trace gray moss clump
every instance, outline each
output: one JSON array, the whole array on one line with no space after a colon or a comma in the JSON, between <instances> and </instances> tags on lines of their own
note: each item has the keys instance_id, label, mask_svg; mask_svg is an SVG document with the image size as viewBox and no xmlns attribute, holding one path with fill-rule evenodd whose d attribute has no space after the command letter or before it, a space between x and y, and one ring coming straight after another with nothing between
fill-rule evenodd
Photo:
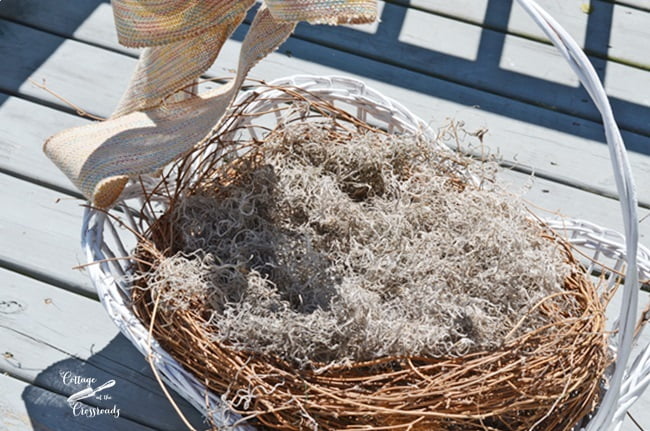
<instances>
[{"instance_id":1,"label":"gray moss clump","mask_svg":"<svg viewBox=\"0 0 650 431\"><path fill-rule=\"evenodd\" d=\"M160 294L160 308L172 311L208 304L213 339L243 349L272 354L301 365L366 360L392 355L447 357L496 348L525 315L524 325L517 326L516 335L542 325L546 317L533 305L560 289L569 270L558 244L543 238L541 228L531 221L521 201L495 187L487 190L467 184L459 172L481 168L458 156L436 150L433 144L414 137L391 137L380 133L350 134L332 133L332 124L293 125L264 143L264 150L234 162L191 195L177 202L171 215L181 248L174 256L164 259L147 279L152 289Z\"/></svg>"}]
</instances>

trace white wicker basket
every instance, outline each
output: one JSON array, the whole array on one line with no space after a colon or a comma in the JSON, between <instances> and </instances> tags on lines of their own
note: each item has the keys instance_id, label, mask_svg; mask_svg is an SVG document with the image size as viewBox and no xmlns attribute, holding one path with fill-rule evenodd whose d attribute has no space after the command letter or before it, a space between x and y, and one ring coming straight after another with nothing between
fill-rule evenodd
<instances>
[{"instance_id":1,"label":"white wicker basket","mask_svg":"<svg viewBox=\"0 0 650 431\"><path fill-rule=\"evenodd\" d=\"M586 430L619 429L627 410L640 396L650 382L650 349L644 347L635 359L631 355L634 341L638 301L639 279L650 279L650 251L637 245L636 220L636 204L634 189L618 129L613 119L608 101L593 69L580 50L565 32L531 0L517 0L542 27L574 68L602 113L610 148L626 226L625 236L583 221L561 219L547 220L548 224L581 250L591 263L589 270L601 273L609 280L604 289L621 280L621 271L627 270L621 308L613 327L619 329L617 338L612 338L610 343L617 356L615 366L611 368L608 388L597 412L589 421ZM89 262L99 262L87 268L103 305L122 333L152 362L168 384L220 427L232 427L239 430L254 429L226 409L218 394L207 392L203 384L185 370L149 336L149 331L135 316L130 308L129 261L125 257L131 255L127 250L135 244L135 233L147 230L132 210L143 208L139 199L142 181L125 190L122 199L109 214L92 209L85 210L82 232L82 244ZM365 86L362 82L348 78L296 76L275 81L269 85L300 87L319 97L349 108L351 114L396 133L425 133L435 138L435 132L400 104ZM247 107L247 112L267 112L279 101L273 91L267 91ZM243 116L239 119L241 127L254 136L258 131ZM153 186L157 181L148 177L141 180ZM148 208L154 212L165 210L163 201L160 208ZM243 100L251 94L246 92L238 100Z\"/></svg>"}]
</instances>

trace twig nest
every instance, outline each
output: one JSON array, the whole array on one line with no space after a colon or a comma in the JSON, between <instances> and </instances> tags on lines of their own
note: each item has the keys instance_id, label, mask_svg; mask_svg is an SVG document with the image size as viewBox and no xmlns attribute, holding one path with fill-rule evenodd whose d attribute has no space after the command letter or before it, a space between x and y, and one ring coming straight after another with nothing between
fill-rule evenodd
<instances>
[{"instance_id":1,"label":"twig nest","mask_svg":"<svg viewBox=\"0 0 650 431\"><path fill-rule=\"evenodd\" d=\"M594 287L574 261L566 244L532 218L519 199L493 185L494 167L470 161L418 136L393 136L369 127L348 129L335 120L288 124L268 134L264 141L229 153L191 182L180 186L165 215L151 231L150 242L140 245L141 258L153 260L141 272L142 289L133 297L141 319L149 323L156 307L155 333L160 342L214 391L220 392L233 410L256 417L260 424L280 429L499 429L568 429L595 407L607 358L603 328L603 311ZM177 337L180 330L192 337Z\"/></svg>"}]
</instances>

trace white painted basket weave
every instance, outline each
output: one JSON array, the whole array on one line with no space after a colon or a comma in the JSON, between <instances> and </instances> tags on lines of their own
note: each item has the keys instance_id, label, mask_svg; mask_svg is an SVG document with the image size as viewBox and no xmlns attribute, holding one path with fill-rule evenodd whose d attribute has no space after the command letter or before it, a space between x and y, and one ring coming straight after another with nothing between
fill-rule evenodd
<instances>
[{"instance_id":1,"label":"white painted basket weave","mask_svg":"<svg viewBox=\"0 0 650 431\"><path fill-rule=\"evenodd\" d=\"M626 271L621 309L615 314L619 319L609 327L618 329L618 335L609 341L616 355L615 365L610 370L607 390L596 413L584 428L589 431L619 429L628 409L641 395L650 382L650 348L644 345L637 357L631 357L637 319L639 279L650 280L650 251L638 245L636 206L634 187L621 138L603 89L593 69L580 49L559 25L530 0L517 0L544 30L572 66L589 92L602 114L621 202L625 226L625 236L583 221L560 219L546 221L550 226L564 236L582 252L591 263L589 269L606 277L608 282L604 289L620 281L622 271ZM139 182L127 188L111 215L92 209L87 209L83 220L82 243L88 262L99 262L87 268L103 305L120 330L144 356L150 358L167 383L205 415L211 417L216 425L241 430L254 430L235 414L229 412L218 394L207 392L203 384L186 371L154 340L150 339L148 329L131 312L129 277L130 262L126 258L137 240L132 232L143 232L148 228L132 215L143 208L139 198L143 183ZM348 112L391 132L402 133L422 132L435 138L435 133L425 123L400 104L365 86L362 82L348 78L298 76L273 81L271 86L297 86L340 107L349 107ZM246 108L246 112L268 112L277 103L277 93L266 91ZM256 133L244 115L239 117L240 127L248 129L252 136ZM141 180L153 187L158 181L147 177ZM155 212L165 210L163 201L158 208L149 208ZM240 101L248 97L250 92L239 97ZM119 226L122 222L128 229Z\"/></svg>"}]
</instances>

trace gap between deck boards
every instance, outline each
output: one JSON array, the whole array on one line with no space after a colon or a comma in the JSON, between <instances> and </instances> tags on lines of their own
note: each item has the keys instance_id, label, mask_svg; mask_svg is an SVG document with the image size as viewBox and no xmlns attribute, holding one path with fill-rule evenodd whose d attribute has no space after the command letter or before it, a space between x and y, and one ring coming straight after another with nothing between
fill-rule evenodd
<instances>
[{"instance_id":1,"label":"gap between deck boards","mask_svg":"<svg viewBox=\"0 0 650 431\"><path fill-rule=\"evenodd\" d=\"M393 4L386 4L387 11L385 26L396 17L403 16L411 21L426 21L425 25L414 22L408 28L405 21L400 37L407 37L407 42L399 42L393 34L398 29L382 30L371 36L359 31L343 28L324 28L320 26L298 26L295 38L315 43L428 75L497 95L506 95L521 102L578 116L595 121L600 121L595 107L578 99L587 97L585 92L573 88L577 83L570 69L551 47L534 42L528 43L520 38L508 34L500 43L504 46L490 48L490 57L494 48L498 51L503 50L501 62L506 64L498 66L482 52L489 48L482 47L479 56L486 59L483 65L437 52L441 48L432 37L416 29L424 28L448 28L450 38L459 48L481 32L481 47L484 40L497 40L491 32L475 25L454 25L453 20ZM650 136L650 129L646 123L635 120L634 112L645 108L645 98L643 103L633 100L640 93L626 88L632 76L641 81L639 85L647 78L650 84L650 74L634 72L634 68L620 67L614 63L597 66L608 69L608 75L611 82L613 105L625 128ZM101 31L78 31L89 36L82 38L98 46L118 47L112 26L112 15L107 4L102 4L90 18L93 28ZM40 16L48 11L60 14L59 7L47 2L35 10L33 15L27 15L16 21L27 22L37 28L52 29L51 24L44 24ZM539 67L553 71L555 81L559 77L561 84L544 79L528 77L527 73L534 73ZM523 73L516 70L507 70L509 63L525 64L527 61L514 61L524 54L535 66L527 66ZM519 13L516 20L520 27L532 28L525 17ZM394 47L390 51L397 58L404 56L404 61L393 59L393 55L387 56L386 43ZM21 12L7 8L4 13L13 19ZM533 85L540 90L534 95L527 89ZM423 67L422 63L435 65L435 67ZM374 48L379 43L382 49ZM414 31L418 35L412 40ZM650 13L647 17L650 24Z\"/></svg>"},{"instance_id":2,"label":"gap between deck boards","mask_svg":"<svg viewBox=\"0 0 650 431\"><path fill-rule=\"evenodd\" d=\"M0 292L0 300L6 303L15 303L11 313L0 312L0 330L4 360L0 362L0 370L14 378L59 395L66 397L84 388L83 384L63 380L61 373L96 379L98 385L110 380L117 381L110 399L92 399L85 401L94 407L109 408L116 404L122 411L121 417L160 430L172 431L183 427L152 374L149 365L138 351L118 331L99 302L25 277L0 268L0 279L4 287ZM202 423L201 415L185 401L180 401L180 406L196 426ZM70 407L66 407L61 413L68 413Z\"/></svg>"},{"instance_id":3,"label":"gap between deck boards","mask_svg":"<svg viewBox=\"0 0 650 431\"><path fill-rule=\"evenodd\" d=\"M566 29L587 52L597 57L644 69L650 69L650 61L645 54L644 43L650 33L650 9L646 9L630 4L605 0L571 0L559 2L550 0L541 0L537 2ZM506 1L490 3L490 0L459 0L452 2L441 0L386 0L390 3L460 21L492 30L522 37L547 44L551 43L542 30L533 22L516 2ZM609 24L608 30L602 27ZM591 34L587 34L591 27ZM636 31L629 31L632 27ZM604 40L607 35L609 40Z\"/></svg>"},{"instance_id":4,"label":"gap between deck boards","mask_svg":"<svg viewBox=\"0 0 650 431\"><path fill-rule=\"evenodd\" d=\"M496 143L506 162L524 166L539 166L540 157L553 159L544 162L549 177L566 182L566 178L593 185L595 190L607 190L603 194L610 196L615 192L613 181L608 175L607 149L597 142L601 133L599 125L527 106L488 94L483 94L439 80L431 80L437 89L436 93L443 96L455 94L453 102L375 81L366 79L374 86L398 99L410 99L409 107L426 119L436 116L440 120L461 110L469 128L489 123L493 138L486 141ZM69 82L63 70L64 65L57 66L55 57L47 63L52 66L32 73L33 78L47 77L49 83L57 91L67 94L77 91L77 101L84 110L100 115L108 115L119 97L134 64L133 59L87 46L78 42L66 41L59 51L62 55L89 58L99 55L102 64L111 64L114 69L101 76L90 76L90 82ZM280 54L275 54L259 65L255 72L271 78L283 75L290 71L303 70L318 74L341 73L338 69L320 66L314 63L287 57ZM17 93L21 96L61 106L65 104L25 82ZM633 163L637 165L635 172L641 183L650 181L650 157L632 155ZM625 140L632 149L650 147L650 138L624 132ZM391 82L394 77L401 76L403 80L410 74L401 69L386 67L376 78ZM239 44L230 40L223 49L227 62L235 62ZM492 113L491 110L509 115L531 115L542 127ZM294 39L292 48L307 52L313 47ZM488 107L487 111L480 111L458 104L464 102L468 104L479 103L483 108ZM598 157L589 156L590 160L603 166L583 164L585 155L594 152ZM641 190L641 199L645 206L650 200L650 191ZM348 54L336 61L359 61ZM566 128L565 133L550 129L550 125ZM215 65L211 72L216 75L220 67L228 65ZM415 74L411 74L414 82L422 80ZM373 71L373 64L366 61L368 70ZM557 158L567 154L559 164ZM560 149L554 150L553 146L559 144ZM549 146L547 152L540 146ZM574 156L567 157L573 150ZM70 60L66 59L65 64L70 64ZM586 135L586 140L579 135ZM92 74L90 67L87 73ZM528 133L522 134L527 129Z\"/></svg>"},{"instance_id":5,"label":"gap between deck boards","mask_svg":"<svg viewBox=\"0 0 650 431\"><path fill-rule=\"evenodd\" d=\"M14 378L5 374L0 374L0 385L3 389L0 393L0 428L4 431L57 431L61 430L88 431L114 431L118 430L139 431L160 431L133 421L124 417L115 417L104 415L91 418L75 418L66 400L66 396L54 393L38 386Z\"/></svg>"}]
</instances>

